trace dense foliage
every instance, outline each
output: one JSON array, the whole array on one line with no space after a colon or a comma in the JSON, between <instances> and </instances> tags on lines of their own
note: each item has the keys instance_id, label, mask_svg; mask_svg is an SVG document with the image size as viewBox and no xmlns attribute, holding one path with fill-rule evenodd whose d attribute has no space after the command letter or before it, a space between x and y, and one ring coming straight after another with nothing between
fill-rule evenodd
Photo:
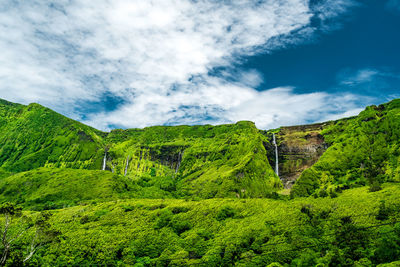
<instances>
[{"instance_id":1,"label":"dense foliage","mask_svg":"<svg viewBox=\"0 0 400 267\"><path fill-rule=\"evenodd\" d=\"M31 171L23 172L9 176L0 180L0 202L10 201L23 206L32 210L37 210L61 208L75 205L89 200L93 201L108 200L118 198L131 197L130 191L136 189L133 182L125 178L108 172L84 170L39 168Z\"/></svg>"},{"instance_id":2,"label":"dense foliage","mask_svg":"<svg viewBox=\"0 0 400 267\"><path fill-rule=\"evenodd\" d=\"M143 129L122 130L112 131L107 138L110 147L107 153L108 157L107 166L116 173L136 179L158 180L162 189L175 192L179 196L195 196L203 198L222 197L226 196L235 197L265 197L281 187L280 181L273 171L268 162L264 145L266 139L258 130L252 122L243 121L235 124L214 126L207 125L201 126L150 127Z\"/></svg>"},{"instance_id":3,"label":"dense foliage","mask_svg":"<svg viewBox=\"0 0 400 267\"><path fill-rule=\"evenodd\" d=\"M132 178L139 184L171 193L178 197L191 196L205 198L231 196L248 197L267 197L282 186L269 164L263 143L267 141L252 122L239 122L235 124L215 126L208 125L202 126L151 127L143 129L115 130L108 134L96 130L74 121L37 104L25 106L1 100L0 105L0 167L8 171L18 172L30 170L40 167L86 169L102 169L103 160L106 155L106 170Z\"/></svg>"},{"instance_id":4,"label":"dense foliage","mask_svg":"<svg viewBox=\"0 0 400 267\"><path fill-rule=\"evenodd\" d=\"M142 129L114 130L109 133L103 133L62 116L37 104L25 106L0 100L0 226L1 265L16 266L80 266L84 265L139 266L398 266L400 258L400 143L400 100L383 105L369 107L357 117L327 123L317 129L313 126L273 130L277 135L286 130L280 142L286 142L288 154L307 151L307 159L298 154L283 160L284 171L299 170L319 159L313 166L304 170L292 190L291 197L277 194L282 185L269 163L272 132L260 132L253 123L244 121L229 125L177 126L172 127L160 126ZM312 155L313 148L308 148L310 140L328 148L321 157Z\"/></svg>"},{"instance_id":5,"label":"dense foliage","mask_svg":"<svg viewBox=\"0 0 400 267\"><path fill-rule=\"evenodd\" d=\"M357 186L369 185L372 190L379 190L380 184L386 181L391 181L400 182L400 100L394 100L388 103L378 106L370 106L356 117L344 120L340 120L322 131L323 136L330 146L317 162L309 169L304 171L292 190L292 196L306 196L314 193L318 195L326 195L330 192L340 192L341 190Z\"/></svg>"},{"instance_id":6,"label":"dense foliage","mask_svg":"<svg viewBox=\"0 0 400 267\"><path fill-rule=\"evenodd\" d=\"M25 106L8 102L0 99L0 167L6 170L15 172L28 170L44 166L53 167L85 168L90 169L99 169L101 165L102 151L102 137L103 133L80 123L65 117L49 109L37 104L32 104Z\"/></svg>"},{"instance_id":7,"label":"dense foliage","mask_svg":"<svg viewBox=\"0 0 400 267\"><path fill-rule=\"evenodd\" d=\"M93 265L178 266L196 265L205 266L237 265L238 266L267 266L275 262L275 266L368 266L389 262L400 258L400 215L398 211L400 207L400 186L391 184L384 184L382 191L370 192L367 187L348 190L336 198L315 199L311 198L301 198L289 201L261 199L216 199L193 201L167 199L163 200L117 200L95 204L90 204L55 210L50 220L52 230L58 232L57 239L41 248L29 263L33 265ZM25 243L21 240L21 247Z\"/></svg>"}]
</instances>

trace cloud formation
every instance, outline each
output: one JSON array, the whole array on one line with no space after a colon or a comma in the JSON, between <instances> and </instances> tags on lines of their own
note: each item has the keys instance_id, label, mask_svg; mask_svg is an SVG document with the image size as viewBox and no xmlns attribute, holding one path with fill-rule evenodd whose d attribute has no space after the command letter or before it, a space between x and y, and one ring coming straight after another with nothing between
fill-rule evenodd
<instances>
[{"instance_id":1,"label":"cloud formation","mask_svg":"<svg viewBox=\"0 0 400 267\"><path fill-rule=\"evenodd\" d=\"M331 23L354 3L349 0L326 0L309 2L305 0L225 1L199 1L177 0L153 1L103 0L95 1L19 1L5 0L0 3L0 50L0 93L3 98L24 103L38 102L75 118L82 119L85 113L86 122L103 130L113 125L121 127L140 127L163 124L223 123L246 119L256 121L259 127L264 128L310 120L319 120L331 112L347 112L354 107L354 97L350 95L333 96L325 93L297 94L289 87L276 88L260 92L252 89L262 82L263 78L256 70L232 71L229 67L240 62L245 57L281 49L312 39L317 30L329 31L330 27L337 28L339 23ZM124 101L113 111L88 113L88 103L102 102L109 94ZM225 73L211 75L212 71L220 67L226 68Z\"/></svg>"},{"instance_id":2,"label":"cloud formation","mask_svg":"<svg viewBox=\"0 0 400 267\"><path fill-rule=\"evenodd\" d=\"M337 76L338 82L338 89L342 91L349 91L355 94L360 95L367 95L371 98L375 97L381 101L389 101L395 98L399 98L400 96L399 90L400 86L400 74L389 69L367 68L357 70L349 69L345 69ZM383 97L382 92L386 92ZM373 101L366 101L371 103Z\"/></svg>"}]
</instances>

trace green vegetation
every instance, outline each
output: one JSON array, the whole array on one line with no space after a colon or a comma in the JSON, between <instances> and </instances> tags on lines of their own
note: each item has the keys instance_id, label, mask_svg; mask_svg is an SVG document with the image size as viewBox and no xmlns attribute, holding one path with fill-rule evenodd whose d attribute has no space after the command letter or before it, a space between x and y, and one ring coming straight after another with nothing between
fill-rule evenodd
<instances>
[{"instance_id":1,"label":"green vegetation","mask_svg":"<svg viewBox=\"0 0 400 267\"><path fill-rule=\"evenodd\" d=\"M29 170L40 167L60 167L94 169L100 169L103 151L102 138L105 134L101 132L65 117L49 109L37 104L32 104L25 106L8 102L0 99L0 165L4 170L16 172Z\"/></svg>"},{"instance_id":2,"label":"green vegetation","mask_svg":"<svg viewBox=\"0 0 400 267\"><path fill-rule=\"evenodd\" d=\"M283 185L270 166L271 148L271 131L259 131L252 122L243 121L233 124L214 126L159 126L142 129L116 130L104 133L69 119L37 104L25 106L0 100L0 238L1 266L74 266L99 265L124 266L397 266L400 262L400 99L383 105L369 107L358 116L324 124L289 127L274 130L280 147L286 154L282 163L290 181L300 175L289 196L278 194Z\"/></svg>"},{"instance_id":3,"label":"green vegetation","mask_svg":"<svg viewBox=\"0 0 400 267\"><path fill-rule=\"evenodd\" d=\"M108 172L84 170L39 168L31 171L23 172L16 174L0 180L0 202L10 201L23 206L32 210L54 209L72 206L89 200L93 201L108 200L118 198L125 198L130 196L130 191L135 189L133 182L127 179Z\"/></svg>"},{"instance_id":4,"label":"green vegetation","mask_svg":"<svg viewBox=\"0 0 400 267\"><path fill-rule=\"evenodd\" d=\"M161 200L116 200L55 210L50 220L53 230L59 233L56 240L43 246L29 262L33 265L88 265L183 266L191 265L210 266L230 266L235 264L239 266L267 266L275 262L288 266L368 266L390 262L400 257L398 245L400 241L400 215L398 211L400 207L400 187L395 184L383 184L383 190L370 193L367 187L348 190L336 198L300 198L288 201L265 199L215 199L191 201L169 199ZM381 199L385 199L386 218L380 217Z\"/></svg>"},{"instance_id":5,"label":"green vegetation","mask_svg":"<svg viewBox=\"0 0 400 267\"><path fill-rule=\"evenodd\" d=\"M340 120L322 131L324 137L329 146L327 150L315 164L308 170L304 171L294 186L291 192L292 196L306 196L314 193L319 196L320 191L334 191L339 192L344 189L366 185L370 186L371 191L375 191L380 189L380 184L387 181L400 182L400 100L394 100L386 104L369 107L358 116L350 119Z\"/></svg>"},{"instance_id":6,"label":"green vegetation","mask_svg":"<svg viewBox=\"0 0 400 267\"><path fill-rule=\"evenodd\" d=\"M106 169L120 175L125 175L143 186L157 188L179 197L192 196L203 198L222 197L265 197L270 195L282 186L269 164L264 146L266 139L258 130L252 122L240 122L230 125L211 126L207 125L203 126L151 127L143 129L115 130L108 134L96 130L67 118L37 104L26 106L0 101L0 167L7 171L17 172L31 170L39 167L85 169L101 169L105 151L107 156Z\"/></svg>"},{"instance_id":7,"label":"green vegetation","mask_svg":"<svg viewBox=\"0 0 400 267\"><path fill-rule=\"evenodd\" d=\"M0 213L3 217L4 223L4 227L1 233L1 247L2 253L0 261L0 266L9 265L20 266L25 264L30 260L37 250L55 240L59 232L54 230L49 222L49 220L52 214L48 212L44 212L32 215L23 214L20 207L18 207L11 203L7 202L0 205ZM24 245L27 247L25 254L21 251ZM29 239L29 244L24 244ZM21 242L23 239L25 242Z\"/></svg>"},{"instance_id":8,"label":"green vegetation","mask_svg":"<svg viewBox=\"0 0 400 267\"><path fill-rule=\"evenodd\" d=\"M266 197L281 187L280 181L269 165L264 146L266 139L258 130L253 123L243 121L235 124L214 126L207 125L201 126L151 127L142 130L138 129L123 131L119 130L111 132L107 139L108 143L112 143L108 152L109 159L107 163L108 168L123 176L127 169L127 176L136 179L145 177L149 180L157 180L161 188L168 191L175 191L178 196L194 196L203 198L222 197Z\"/></svg>"}]
</instances>

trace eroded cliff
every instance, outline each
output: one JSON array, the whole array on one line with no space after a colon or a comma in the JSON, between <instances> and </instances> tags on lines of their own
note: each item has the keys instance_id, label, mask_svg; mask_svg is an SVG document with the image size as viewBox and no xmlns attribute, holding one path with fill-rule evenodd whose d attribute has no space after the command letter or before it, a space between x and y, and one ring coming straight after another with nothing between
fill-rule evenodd
<instances>
[{"instance_id":1,"label":"eroded cliff","mask_svg":"<svg viewBox=\"0 0 400 267\"><path fill-rule=\"evenodd\" d=\"M299 177L304 170L312 166L320 157L324 153L328 146L321 132L324 129L333 123L327 122L325 123L321 123L306 125L283 127L276 130L265 131L264 133L270 142L264 144L267 151L267 157L271 166L275 166L276 162L275 148L273 145L273 132L275 135L278 148L278 158L279 176L285 188L291 188L294 183Z\"/></svg>"}]
</instances>

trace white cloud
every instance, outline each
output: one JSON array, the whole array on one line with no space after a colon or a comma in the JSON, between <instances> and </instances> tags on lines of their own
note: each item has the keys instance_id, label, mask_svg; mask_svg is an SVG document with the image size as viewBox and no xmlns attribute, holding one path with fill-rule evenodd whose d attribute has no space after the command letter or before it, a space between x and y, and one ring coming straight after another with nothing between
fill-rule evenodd
<instances>
[{"instance_id":1,"label":"white cloud","mask_svg":"<svg viewBox=\"0 0 400 267\"><path fill-rule=\"evenodd\" d=\"M348 73L349 71L347 70L342 73L339 75L339 79L341 79L340 84L345 85L356 85L362 83L370 82L378 75L380 75L379 71L374 69L370 69L366 68L368 69L362 69L358 70L354 73Z\"/></svg>"},{"instance_id":2,"label":"white cloud","mask_svg":"<svg viewBox=\"0 0 400 267\"><path fill-rule=\"evenodd\" d=\"M116 111L108 113L99 113L92 117L91 121L102 128L107 128L109 121L126 128L133 124L139 127L148 126L148 121L152 121L156 125L167 122L173 125L207 123L212 124L231 123L241 120L249 120L255 122L260 129L270 129L285 125L291 125L330 120L336 118L351 116L359 112L358 102L369 103L371 99L347 93L347 94L309 93L297 94L293 92L293 88L288 87L276 88L260 92L254 89L238 84L223 84L218 79L206 84L198 84L195 90L187 88L171 96L161 96L157 94L151 95L147 94L143 99L139 98L137 103L129 103ZM153 99L152 103L147 99Z\"/></svg>"},{"instance_id":3,"label":"white cloud","mask_svg":"<svg viewBox=\"0 0 400 267\"><path fill-rule=\"evenodd\" d=\"M371 99L366 103L373 104L371 103L377 104L380 102L388 101L399 97L400 79L400 74L390 69L381 68L381 69L364 68L359 70L349 69L345 69L340 72L337 77L338 85L336 89L340 91L349 91L354 94L363 95L368 95ZM375 97L374 101L370 100ZM381 93L385 91L385 95Z\"/></svg>"},{"instance_id":4,"label":"white cloud","mask_svg":"<svg viewBox=\"0 0 400 267\"><path fill-rule=\"evenodd\" d=\"M267 127L277 121L286 122L301 121L323 105L329 96L320 93L299 95L286 88L258 92L252 88L262 82L262 77L254 69L238 73L228 72L220 78L208 74L216 67L228 67L243 57L292 45L312 37L315 28L309 23L312 17L317 15L325 30L328 22L344 12L352 4L351 0L329 1L318 1L318 5L309 5L307 0L225 1L205 1L170 0L160 1L121 0L107 1L17 1L5 0L0 3L0 71L0 96L9 100L26 103L35 101L48 106L70 116L77 117L84 107L79 106L88 101L100 101L105 92L123 98L126 102L114 112L91 114L87 123L105 129L111 124L127 127L139 127L167 123L176 124L183 123L226 122L240 119L259 120L260 127Z\"/></svg>"}]
</instances>

